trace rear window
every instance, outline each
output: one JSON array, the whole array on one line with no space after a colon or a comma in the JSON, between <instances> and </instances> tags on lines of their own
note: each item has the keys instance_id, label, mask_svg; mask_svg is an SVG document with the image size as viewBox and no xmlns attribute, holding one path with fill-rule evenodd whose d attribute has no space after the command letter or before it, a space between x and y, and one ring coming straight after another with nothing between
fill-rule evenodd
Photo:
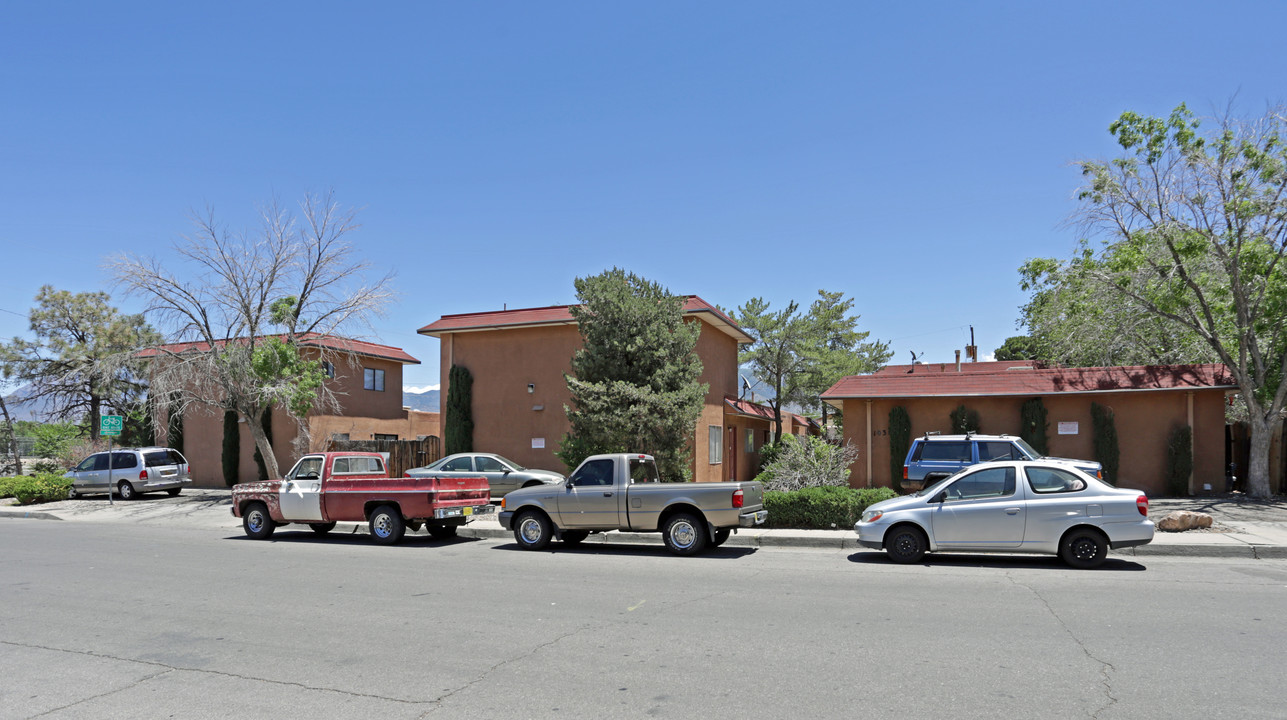
<instances>
[{"instance_id":1,"label":"rear window","mask_svg":"<svg viewBox=\"0 0 1287 720\"><path fill-rule=\"evenodd\" d=\"M186 460L176 451L171 449L162 450L148 451L144 453L144 460L147 467L153 467L186 464Z\"/></svg>"},{"instance_id":2,"label":"rear window","mask_svg":"<svg viewBox=\"0 0 1287 720\"><path fill-rule=\"evenodd\" d=\"M650 460L634 458L629 460L630 475L632 483L655 483L660 482L659 474L654 462Z\"/></svg>"},{"instance_id":3,"label":"rear window","mask_svg":"<svg viewBox=\"0 0 1287 720\"><path fill-rule=\"evenodd\" d=\"M970 461L972 456L969 442L927 442L922 445L919 459L925 461Z\"/></svg>"},{"instance_id":4,"label":"rear window","mask_svg":"<svg viewBox=\"0 0 1287 720\"><path fill-rule=\"evenodd\" d=\"M343 457L334 459L332 470L332 474L380 474L384 472L382 459L378 457L361 456L359 457Z\"/></svg>"}]
</instances>

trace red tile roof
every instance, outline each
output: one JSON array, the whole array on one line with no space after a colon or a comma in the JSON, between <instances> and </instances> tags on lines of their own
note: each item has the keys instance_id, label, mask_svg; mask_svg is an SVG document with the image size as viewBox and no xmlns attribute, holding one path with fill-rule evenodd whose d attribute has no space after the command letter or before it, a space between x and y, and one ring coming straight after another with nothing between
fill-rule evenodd
<instances>
[{"instance_id":1,"label":"red tile roof","mask_svg":"<svg viewBox=\"0 0 1287 720\"><path fill-rule=\"evenodd\" d=\"M491 330L506 328L530 327L575 324L568 305L448 315L418 330L419 334L439 337L449 333ZM697 296L686 296L685 313L695 315L742 343L749 343L753 340L730 318L716 307Z\"/></svg>"},{"instance_id":2,"label":"red tile roof","mask_svg":"<svg viewBox=\"0 0 1287 720\"><path fill-rule=\"evenodd\" d=\"M725 410L737 415L770 421L774 419L773 409L770 407L745 400L725 397ZM818 422L810 418L783 410L782 415L784 421L792 420L799 424L817 427Z\"/></svg>"},{"instance_id":3,"label":"red tile roof","mask_svg":"<svg viewBox=\"0 0 1287 720\"><path fill-rule=\"evenodd\" d=\"M310 347L320 347L352 353L363 356L390 360L406 364L420 364L419 360L410 355L400 348L347 338L309 333L300 336L299 341L301 346ZM161 355L162 351L179 354L190 351L204 352L209 349L209 344L203 341L196 342L172 343L142 350L138 353L139 357L147 358ZM226 339L215 342L221 346L231 341L244 342L244 337L233 340ZM280 334L264 337L282 337Z\"/></svg>"},{"instance_id":4,"label":"red tile roof","mask_svg":"<svg viewBox=\"0 0 1287 720\"><path fill-rule=\"evenodd\" d=\"M829 401L847 398L888 398L1047 395L1069 393L1090 393L1171 390L1191 388L1235 388L1236 384L1225 365L1217 364L1075 368L1043 368L1027 367L1012 369L979 370L957 373L953 363L951 371L925 371L923 366L902 366L902 372L886 370L874 374L845 377L823 393L822 398ZM1005 366L1009 363L978 363L982 365Z\"/></svg>"}]
</instances>

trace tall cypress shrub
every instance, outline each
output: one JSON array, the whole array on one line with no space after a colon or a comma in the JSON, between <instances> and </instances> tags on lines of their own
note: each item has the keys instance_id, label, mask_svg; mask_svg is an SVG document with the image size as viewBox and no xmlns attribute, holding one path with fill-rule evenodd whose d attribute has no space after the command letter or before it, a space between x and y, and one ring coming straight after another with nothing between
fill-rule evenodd
<instances>
[{"instance_id":1,"label":"tall cypress shrub","mask_svg":"<svg viewBox=\"0 0 1287 720\"><path fill-rule=\"evenodd\" d=\"M261 426L271 448L273 439L272 428L272 405L265 407L260 419ZM254 459L257 465L259 480L264 481L269 480L267 467L263 456L256 443L254 454Z\"/></svg>"},{"instance_id":2,"label":"tall cypress shrub","mask_svg":"<svg viewBox=\"0 0 1287 720\"><path fill-rule=\"evenodd\" d=\"M223 421L222 468L225 483L231 487L239 482L240 440L238 422L238 415L235 410L225 409Z\"/></svg>"},{"instance_id":3,"label":"tall cypress shrub","mask_svg":"<svg viewBox=\"0 0 1287 720\"><path fill-rule=\"evenodd\" d=\"M1119 447L1114 414L1111 408L1092 402L1091 409L1093 436L1093 445L1096 460L1102 464L1105 479L1114 484L1118 482L1119 454Z\"/></svg>"},{"instance_id":4,"label":"tall cypress shrub","mask_svg":"<svg viewBox=\"0 0 1287 720\"><path fill-rule=\"evenodd\" d=\"M1182 425L1175 428L1170 435L1168 442L1166 471L1168 492L1174 496L1187 496L1189 492L1189 481L1193 468L1192 443L1192 428L1187 425Z\"/></svg>"},{"instance_id":5,"label":"tall cypress shrub","mask_svg":"<svg viewBox=\"0 0 1287 720\"><path fill-rule=\"evenodd\" d=\"M902 469L911 444L911 429L910 418L904 406L895 406L890 410L888 422L890 450L891 487L896 491L901 492Z\"/></svg>"},{"instance_id":6,"label":"tall cypress shrub","mask_svg":"<svg viewBox=\"0 0 1287 720\"><path fill-rule=\"evenodd\" d=\"M474 424L472 418L472 374L465 368L454 364L449 371L449 388L445 406L444 427L444 453L448 455L473 451L472 437Z\"/></svg>"},{"instance_id":7,"label":"tall cypress shrub","mask_svg":"<svg viewBox=\"0 0 1287 720\"><path fill-rule=\"evenodd\" d=\"M180 406L174 405L170 407L167 418L167 446L183 453L184 439L184 427L183 412Z\"/></svg>"},{"instance_id":8,"label":"tall cypress shrub","mask_svg":"<svg viewBox=\"0 0 1287 720\"><path fill-rule=\"evenodd\" d=\"M969 409L963 404L950 412L949 419L952 432L957 433L977 433L981 432L981 423L979 413L975 410Z\"/></svg>"},{"instance_id":9,"label":"tall cypress shrub","mask_svg":"<svg viewBox=\"0 0 1287 720\"><path fill-rule=\"evenodd\" d=\"M1021 407L1020 430L1020 437L1041 454L1044 455L1048 454L1048 413L1041 398L1037 397L1024 402Z\"/></svg>"}]
</instances>

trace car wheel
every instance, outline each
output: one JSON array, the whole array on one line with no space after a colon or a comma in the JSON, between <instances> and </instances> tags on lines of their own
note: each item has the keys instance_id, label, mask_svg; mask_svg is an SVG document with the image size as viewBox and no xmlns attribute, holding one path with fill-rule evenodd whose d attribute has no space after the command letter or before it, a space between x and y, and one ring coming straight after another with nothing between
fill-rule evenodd
<instances>
[{"instance_id":1,"label":"car wheel","mask_svg":"<svg viewBox=\"0 0 1287 720\"><path fill-rule=\"evenodd\" d=\"M1065 536L1060 547L1060 556L1069 566L1080 569L1089 569L1098 566L1105 560L1108 548L1108 543L1102 534L1097 531L1083 528L1072 532Z\"/></svg>"},{"instance_id":2,"label":"car wheel","mask_svg":"<svg viewBox=\"0 0 1287 720\"><path fill-rule=\"evenodd\" d=\"M530 550L542 550L551 542L552 530L550 522L541 512L529 511L520 515L515 522L514 527L515 538L520 547Z\"/></svg>"},{"instance_id":3,"label":"car wheel","mask_svg":"<svg viewBox=\"0 0 1287 720\"><path fill-rule=\"evenodd\" d=\"M136 499L137 493L133 485L127 481L122 481L118 486L118 494L121 499L127 501Z\"/></svg>"},{"instance_id":4,"label":"car wheel","mask_svg":"<svg viewBox=\"0 0 1287 720\"><path fill-rule=\"evenodd\" d=\"M716 530L714 538L711 543L713 547L718 547L725 543L731 534L731 530L728 528L721 528Z\"/></svg>"},{"instance_id":5,"label":"car wheel","mask_svg":"<svg viewBox=\"0 0 1287 720\"><path fill-rule=\"evenodd\" d=\"M243 513L243 527L247 536L255 540L266 539L272 535L276 527L276 523L270 516L266 506L262 503L255 502L247 506Z\"/></svg>"},{"instance_id":6,"label":"car wheel","mask_svg":"<svg viewBox=\"0 0 1287 720\"><path fill-rule=\"evenodd\" d=\"M405 523L399 510L392 505L384 505L376 508L371 514L369 520L370 533L377 543L389 545L395 544L401 540L405 532Z\"/></svg>"},{"instance_id":7,"label":"car wheel","mask_svg":"<svg viewBox=\"0 0 1287 720\"><path fill-rule=\"evenodd\" d=\"M172 488L167 490L168 495L172 497L176 497L180 495L181 488Z\"/></svg>"},{"instance_id":8,"label":"car wheel","mask_svg":"<svg viewBox=\"0 0 1287 720\"><path fill-rule=\"evenodd\" d=\"M77 499L80 495L74 486L70 486L68 489L67 498L70 499Z\"/></svg>"},{"instance_id":9,"label":"car wheel","mask_svg":"<svg viewBox=\"0 0 1287 720\"><path fill-rule=\"evenodd\" d=\"M580 545L589 535L589 531L582 531L570 530L564 531L561 535L561 540L565 545L572 546Z\"/></svg>"},{"instance_id":10,"label":"car wheel","mask_svg":"<svg viewBox=\"0 0 1287 720\"><path fill-rule=\"evenodd\" d=\"M890 559L895 562L904 564L917 562L923 558L928 549L928 543L924 533L919 528L909 525L897 526L885 539L885 548Z\"/></svg>"},{"instance_id":11,"label":"car wheel","mask_svg":"<svg viewBox=\"0 0 1287 720\"><path fill-rule=\"evenodd\" d=\"M436 540L445 540L453 538L457 536L458 525L431 525L426 528L430 536Z\"/></svg>"},{"instance_id":12,"label":"car wheel","mask_svg":"<svg viewBox=\"0 0 1287 720\"><path fill-rule=\"evenodd\" d=\"M314 532L320 535L325 535L335 528L336 524L335 522L328 522L326 523L310 523L309 526Z\"/></svg>"},{"instance_id":13,"label":"car wheel","mask_svg":"<svg viewBox=\"0 0 1287 720\"><path fill-rule=\"evenodd\" d=\"M666 545L672 553L685 556L698 554L704 550L708 541L707 532L707 525L705 521L688 513L679 513L668 520L663 534Z\"/></svg>"}]
</instances>

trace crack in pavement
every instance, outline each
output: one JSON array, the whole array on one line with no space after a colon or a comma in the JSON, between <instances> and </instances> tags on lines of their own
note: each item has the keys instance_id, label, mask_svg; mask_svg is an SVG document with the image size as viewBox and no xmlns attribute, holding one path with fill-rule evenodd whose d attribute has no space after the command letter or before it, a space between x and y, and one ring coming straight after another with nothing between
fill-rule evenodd
<instances>
[{"instance_id":1,"label":"crack in pavement","mask_svg":"<svg viewBox=\"0 0 1287 720\"><path fill-rule=\"evenodd\" d=\"M1079 637L1077 637L1044 597L1032 587L1015 579L1008 571L1005 576L1013 584L1026 590L1039 600L1048 613L1057 621L1059 625L1089 660L1099 665L1099 673L1107 703L1089 715L1093 718L1097 718L1103 713L1114 706L1119 700L1113 695L1112 678L1112 673L1116 672L1116 667L1111 663L1096 657Z\"/></svg>"},{"instance_id":2,"label":"crack in pavement","mask_svg":"<svg viewBox=\"0 0 1287 720\"><path fill-rule=\"evenodd\" d=\"M85 650L78 650L0 640L0 645L57 652L161 668L163 671L135 682L130 687L154 678L173 672L189 672L286 687L292 687L310 691L329 692L356 698L380 700L409 705L422 705L437 701L433 700L416 700L371 694L294 682L255 677L226 671L174 666L159 662L122 657ZM126 688L107 693L118 692ZM90 698L78 702L84 702Z\"/></svg>"},{"instance_id":3,"label":"crack in pavement","mask_svg":"<svg viewBox=\"0 0 1287 720\"><path fill-rule=\"evenodd\" d=\"M557 644L570 637L574 636L604 623L589 623L536 645L516 656L499 661L486 669L473 679L454 689L447 692L430 702L433 706L418 717L425 718L441 709L441 703L457 694L461 693L486 680L492 673L505 666L516 663L531 657L542 650Z\"/></svg>"},{"instance_id":4,"label":"crack in pavement","mask_svg":"<svg viewBox=\"0 0 1287 720\"><path fill-rule=\"evenodd\" d=\"M63 705L29 717L28 720L45 716L73 707L135 688L148 681L175 671L171 669L167 669L143 677L122 687L110 690Z\"/></svg>"}]
</instances>

